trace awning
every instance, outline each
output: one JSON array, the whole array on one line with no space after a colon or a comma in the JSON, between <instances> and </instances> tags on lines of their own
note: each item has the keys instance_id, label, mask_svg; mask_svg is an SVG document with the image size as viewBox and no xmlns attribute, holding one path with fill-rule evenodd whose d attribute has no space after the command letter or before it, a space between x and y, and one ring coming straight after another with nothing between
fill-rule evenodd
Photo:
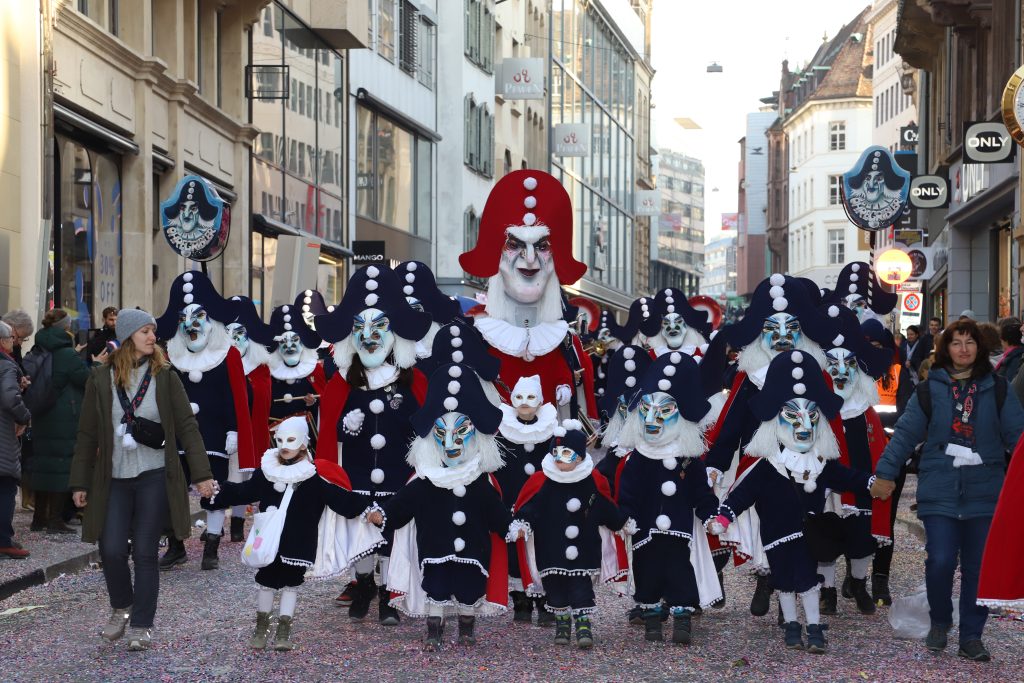
<instances>
[{"instance_id":1,"label":"awning","mask_svg":"<svg viewBox=\"0 0 1024 683\"><path fill-rule=\"evenodd\" d=\"M252 217L253 227L260 232L272 235L285 235L303 237L314 237L287 224L260 213L253 213ZM350 248L330 242L321 241L321 251L341 258L351 258L354 254Z\"/></svg>"},{"instance_id":2,"label":"awning","mask_svg":"<svg viewBox=\"0 0 1024 683\"><path fill-rule=\"evenodd\" d=\"M401 126L410 130L420 136L438 142L442 140L442 136L435 131L405 114L372 94L364 88L358 88L356 95L357 101L367 107L385 116Z\"/></svg>"},{"instance_id":3,"label":"awning","mask_svg":"<svg viewBox=\"0 0 1024 683\"><path fill-rule=\"evenodd\" d=\"M93 121L65 106L54 101L53 108L55 122L62 123L71 128L84 133L103 142L113 151L123 154L139 155L140 147L129 138L113 131L101 124Z\"/></svg>"}]
</instances>

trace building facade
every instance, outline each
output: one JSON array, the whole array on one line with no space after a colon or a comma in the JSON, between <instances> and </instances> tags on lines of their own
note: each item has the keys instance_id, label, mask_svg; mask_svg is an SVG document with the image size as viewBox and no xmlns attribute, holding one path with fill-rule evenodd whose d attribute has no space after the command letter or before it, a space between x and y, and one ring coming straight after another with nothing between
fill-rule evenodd
<instances>
[{"instance_id":1,"label":"building facade","mask_svg":"<svg viewBox=\"0 0 1024 683\"><path fill-rule=\"evenodd\" d=\"M701 293L716 298L725 310L728 300L737 297L736 240L736 232L731 230L723 230L719 238L705 245L705 277Z\"/></svg>"},{"instance_id":2,"label":"building facade","mask_svg":"<svg viewBox=\"0 0 1024 683\"><path fill-rule=\"evenodd\" d=\"M745 135L740 141L740 159L738 179L737 264L737 291L739 296L749 297L757 285L772 272L772 262L767 247L769 146L768 131L777 117L772 110L747 114Z\"/></svg>"},{"instance_id":3,"label":"building facade","mask_svg":"<svg viewBox=\"0 0 1024 683\"><path fill-rule=\"evenodd\" d=\"M656 229L652 231L651 250L651 290L656 291L666 287L677 287L691 296L703 292L701 278L704 273L705 237L704 195L705 187L705 168L700 160L666 149L660 149L655 159L661 202L661 213L657 218Z\"/></svg>"}]
</instances>

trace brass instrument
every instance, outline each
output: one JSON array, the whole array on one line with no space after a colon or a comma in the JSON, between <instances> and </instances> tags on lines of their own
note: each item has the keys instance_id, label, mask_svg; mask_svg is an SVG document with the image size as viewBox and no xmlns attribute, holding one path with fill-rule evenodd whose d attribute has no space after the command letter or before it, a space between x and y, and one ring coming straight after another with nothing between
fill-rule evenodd
<instances>
[{"instance_id":1,"label":"brass instrument","mask_svg":"<svg viewBox=\"0 0 1024 683\"><path fill-rule=\"evenodd\" d=\"M584 352L590 355L595 355L602 357L608 352L608 341L599 338L595 338L587 343L583 348Z\"/></svg>"}]
</instances>

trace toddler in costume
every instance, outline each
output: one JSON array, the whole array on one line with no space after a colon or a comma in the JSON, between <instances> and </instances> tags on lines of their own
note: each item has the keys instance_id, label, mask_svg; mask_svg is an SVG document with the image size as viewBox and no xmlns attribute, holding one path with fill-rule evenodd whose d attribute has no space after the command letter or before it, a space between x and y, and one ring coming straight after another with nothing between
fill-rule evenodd
<instances>
[{"instance_id":1,"label":"toddler in costume","mask_svg":"<svg viewBox=\"0 0 1024 683\"><path fill-rule=\"evenodd\" d=\"M256 519L242 555L243 562L259 568L254 579L258 585L256 628L248 644L255 649L264 649L268 641L275 591L281 590L279 615L274 645L274 650L287 651L296 648L291 639L291 628L297 600L297 590L317 556L319 527L329 515L336 514L348 519L337 520L335 531L334 573L339 573L360 558L374 552L385 541L377 528L356 519L372 510L367 497L351 492L347 476L340 466L323 460L314 461L308 448L309 436L306 418L295 416L280 422L273 436L277 446L266 451L257 470L248 481L240 483L224 482L210 503L220 508L258 499L261 513L272 513L273 518ZM277 553L267 565L251 558L259 546L277 541ZM284 514L283 524L277 518Z\"/></svg>"}]
</instances>

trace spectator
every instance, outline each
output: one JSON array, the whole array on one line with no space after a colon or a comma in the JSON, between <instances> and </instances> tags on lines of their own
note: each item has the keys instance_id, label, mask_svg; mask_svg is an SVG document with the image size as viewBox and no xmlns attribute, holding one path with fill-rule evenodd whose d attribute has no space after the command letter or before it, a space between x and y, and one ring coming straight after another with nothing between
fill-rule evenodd
<instances>
[{"instance_id":1,"label":"spectator","mask_svg":"<svg viewBox=\"0 0 1024 683\"><path fill-rule=\"evenodd\" d=\"M11 356L19 366L21 387L23 392L30 382L24 372L22 361L22 342L31 338L34 331L34 325L31 317L24 310L14 309L3 316L1 320L12 328L14 347ZM21 436L21 467L22 471L21 486L21 505L23 510L34 511L34 493L30 487L31 457L33 452L32 431L30 426Z\"/></svg>"},{"instance_id":2,"label":"spectator","mask_svg":"<svg viewBox=\"0 0 1024 683\"><path fill-rule=\"evenodd\" d=\"M923 342L919 327L915 325L911 325L907 328L906 335L907 348L906 359L904 365L910 373L913 383L916 384L918 380L918 372L923 355L919 356L916 352Z\"/></svg>"},{"instance_id":3,"label":"spectator","mask_svg":"<svg viewBox=\"0 0 1024 683\"><path fill-rule=\"evenodd\" d=\"M932 351L934 347L935 338L941 333L941 322L938 317L929 318L927 332L920 337L920 341L908 359L911 363L912 369L916 369L916 374L920 373L921 365Z\"/></svg>"},{"instance_id":4,"label":"spectator","mask_svg":"<svg viewBox=\"0 0 1024 683\"><path fill-rule=\"evenodd\" d=\"M994 368L1002 356L1002 343L1000 339L1000 331L998 326L992 323L977 323L985 343L985 347L989 350L988 356L989 360ZM964 321L967 319L961 318L960 321Z\"/></svg>"},{"instance_id":5,"label":"spectator","mask_svg":"<svg viewBox=\"0 0 1024 683\"><path fill-rule=\"evenodd\" d=\"M893 335L894 342L898 350L899 356L899 361L901 365L905 365L908 361L908 343L906 337L897 330Z\"/></svg>"},{"instance_id":6,"label":"spectator","mask_svg":"<svg viewBox=\"0 0 1024 683\"><path fill-rule=\"evenodd\" d=\"M156 343L156 322L150 313L136 309L121 311L116 328L120 347L88 378L70 478L75 505L85 509L82 531L83 541L98 542L112 611L101 636L112 641L121 638L129 624L128 649L149 649L159 590L158 545L168 519L174 536L182 540L189 537L191 522L185 476L178 453L179 443L199 493L206 498L214 494L212 476L205 448L185 390ZM123 435L136 420L131 417L157 422L165 445L155 448ZM129 544L135 572L134 586L128 562ZM126 415L121 400L130 407L130 415Z\"/></svg>"},{"instance_id":7,"label":"spectator","mask_svg":"<svg viewBox=\"0 0 1024 683\"><path fill-rule=\"evenodd\" d=\"M931 624L925 647L936 652L945 649L952 622L952 591L958 560L961 568L959 655L974 661L987 661L991 658L981 639L988 610L975 602L984 545L1005 474L1005 452L1013 449L1024 430L1024 412L1014 392L1005 392L1002 407L998 410L1001 378L995 375L988 360L988 348L977 323L968 320L951 323L938 339L934 364L927 381L919 385L877 465L873 495L890 495L895 489L894 480L918 443L925 442L918 467L917 514L926 530L926 558L925 577Z\"/></svg>"},{"instance_id":8,"label":"spectator","mask_svg":"<svg viewBox=\"0 0 1024 683\"><path fill-rule=\"evenodd\" d=\"M98 356L106 349L108 342L116 342L116 323L118 315L118 309L114 307L107 307L102 311L103 321L103 325L96 333L87 345L87 352L89 356Z\"/></svg>"},{"instance_id":9,"label":"spectator","mask_svg":"<svg viewBox=\"0 0 1024 683\"><path fill-rule=\"evenodd\" d=\"M86 381L89 376L89 368L74 350L74 340L70 332L71 317L62 309L53 309L47 313L42 322L42 327L35 336L35 345L52 355L52 370L51 389L56 401L51 409L33 416L33 464L30 482L35 493L35 511L31 526L32 530L63 534L76 533L76 529L64 523L64 514L68 507L68 480Z\"/></svg>"},{"instance_id":10,"label":"spectator","mask_svg":"<svg viewBox=\"0 0 1024 683\"><path fill-rule=\"evenodd\" d=\"M999 321L998 325L1003 353L995 367L995 373L1010 382L1016 378L1024 359L1024 346L1022 346L1022 321L1014 317L1008 317Z\"/></svg>"},{"instance_id":11,"label":"spectator","mask_svg":"<svg viewBox=\"0 0 1024 683\"><path fill-rule=\"evenodd\" d=\"M0 555L16 559L29 557L29 552L14 541L13 517L18 484L21 477L20 446L19 438L32 417L21 399L20 370L12 355L14 344L14 332L7 323L0 322Z\"/></svg>"},{"instance_id":12,"label":"spectator","mask_svg":"<svg viewBox=\"0 0 1024 683\"><path fill-rule=\"evenodd\" d=\"M976 321L976 316L975 312L971 309L966 309L961 312L959 317L959 321L966 321L964 320Z\"/></svg>"}]
</instances>

